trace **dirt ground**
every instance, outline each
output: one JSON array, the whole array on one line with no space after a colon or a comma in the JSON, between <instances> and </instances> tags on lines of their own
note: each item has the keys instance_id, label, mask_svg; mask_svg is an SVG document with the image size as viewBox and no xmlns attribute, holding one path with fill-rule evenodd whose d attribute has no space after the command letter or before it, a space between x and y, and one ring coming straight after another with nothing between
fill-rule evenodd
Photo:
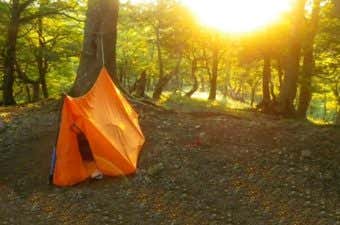
<instances>
[{"instance_id":1,"label":"dirt ground","mask_svg":"<svg viewBox=\"0 0 340 225\"><path fill-rule=\"evenodd\" d=\"M48 185L47 181L51 151L55 141L58 119L58 104L53 100L38 105L10 108L0 108L0 115L5 124L0 125L0 224L65 224L80 225L107 224L152 225L156 224L177 225L300 225L333 225L340 224L340 129L328 126L320 127L308 123L289 120L279 120L272 117L251 113L247 116L174 113L161 113L148 107L138 107L141 124L147 140L140 158L139 169L135 176L120 178L105 178L99 181L87 181L71 188L60 188Z\"/></svg>"}]
</instances>

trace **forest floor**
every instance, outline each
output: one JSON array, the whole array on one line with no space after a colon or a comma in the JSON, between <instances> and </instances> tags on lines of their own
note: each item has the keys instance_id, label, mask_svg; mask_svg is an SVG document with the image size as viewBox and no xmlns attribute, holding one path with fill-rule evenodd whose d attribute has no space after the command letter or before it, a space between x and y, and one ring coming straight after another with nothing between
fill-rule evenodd
<instances>
[{"instance_id":1,"label":"forest floor","mask_svg":"<svg viewBox=\"0 0 340 225\"><path fill-rule=\"evenodd\" d=\"M70 188L59 188L47 184L51 150L55 142L58 119L58 103L54 101L48 101L37 104L0 109L0 116L4 124L0 124L0 224L56 224L85 225L102 224L156 225L160 224L173 225L269 225L331 225L340 224L340 129L335 127L313 125L307 122L280 119L255 113L228 112L224 114L159 112L147 106L136 108L140 115L140 122L146 138L146 143L141 154L138 173L134 176L122 178L105 178L99 181L87 181Z\"/></svg>"}]
</instances>

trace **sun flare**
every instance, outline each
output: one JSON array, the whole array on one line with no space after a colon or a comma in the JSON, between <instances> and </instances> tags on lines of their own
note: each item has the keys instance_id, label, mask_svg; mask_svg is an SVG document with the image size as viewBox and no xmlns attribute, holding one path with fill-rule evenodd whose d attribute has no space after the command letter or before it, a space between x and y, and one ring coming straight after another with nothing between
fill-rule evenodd
<instances>
[{"instance_id":1,"label":"sun flare","mask_svg":"<svg viewBox=\"0 0 340 225\"><path fill-rule=\"evenodd\" d=\"M191 11L203 25L209 27L228 33L245 33L254 31L279 20L282 15L290 10L295 0L177 0ZM130 1L134 3L141 3L146 2L153 3L158 0L122 0L123 2Z\"/></svg>"},{"instance_id":2,"label":"sun flare","mask_svg":"<svg viewBox=\"0 0 340 225\"><path fill-rule=\"evenodd\" d=\"M182 0L183 4L187 6L198 18L202 24L229 33L239 33L250 32L265 26L278 20L283 13L289 10L292 4L290 0L218 0Z\"/></svg>"}]
</instances>

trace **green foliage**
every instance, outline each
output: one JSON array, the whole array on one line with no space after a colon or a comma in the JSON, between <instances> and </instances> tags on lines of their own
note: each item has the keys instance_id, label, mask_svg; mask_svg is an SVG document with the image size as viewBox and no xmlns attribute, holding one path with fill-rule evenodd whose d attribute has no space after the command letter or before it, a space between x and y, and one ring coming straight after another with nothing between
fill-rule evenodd
<instances>
[{"instance_id":1,"label":"green foliage","mask_svg":"<svg viewBox=\"0 0 340 225\"><path fill-rule=\"evenodd\" d=\"M144 70L147 75L147 93L151 94L160 75L160 65L157 46L159 45L165 74L171 73L179 58L182 58L180 71L174 75L166 88L165 97L170 106L172 102L177 102L195 109L196 105L209 107L218 104L223 110L227 107L250 107L253 98L253 107L261 102L262 96L261 86L264 54L269 54L272 61L272 78L273 94L278 97L285 67L285 62L292 23L291 16L289 12L278 22L262 29L243 35L231 35L201 26L193 15L177 0L156 0L136 4L129 1L121 3L118 29L117 52L117 73L123 87L129 91ZM59 96L61 92L67 92L73 81L76 71L81 50L83 27L83 22L85 15L85 2L72 0L56 1L36 1L27 8L23 14L23 18L30 19L21 26L18 40L17 59L22 69L30 79L37 80L39 76L39 69L37 65L37 56L42 56L48 63L47 80L49 91L52 97ZM339 107L340 78L339 74L340 54L340 20L334 9L334 5L328 1L324 1L322 5L320 26L315 43L316 70L313 79L312 85L313 97L309 112L309 118L328 121L334 121ZM202 95L206 99L212 72L213 53L218 49L218 76L217 81L218 103L203 100ZM5 34L8 28L9 2L0 0L0 52L5 48ZM197 93L193 95L194 101L180 97L193 86L192 65L197 60L196 77L199 87ZM27 85L17 76L15 88L16 97L19 102L25 102L27 94L25 90ZM42 17L43 32L39 31L38 21ZM310 18L310 12L306 10L306 19ZM3 62L0 53L0 69ZM41 46L41 38L45 44ZM302 41L308 37L302 36ZM56 9L59 13L53 14Z\"/></svg>"}]
</instances>

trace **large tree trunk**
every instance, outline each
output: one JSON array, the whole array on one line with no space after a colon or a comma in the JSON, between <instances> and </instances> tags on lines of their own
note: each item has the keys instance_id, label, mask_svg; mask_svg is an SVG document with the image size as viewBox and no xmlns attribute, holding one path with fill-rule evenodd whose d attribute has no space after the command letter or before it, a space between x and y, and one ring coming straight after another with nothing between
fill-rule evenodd
<instances>
[{"instance_id":1,"label":"large tree trunk","mask_svg":"<svg viewBox=\"0 0 340 225\"><path fill-rule=\"evenodd\" d=\"M13 0L13 4L11 9L11 13L10 20L8 28L7 33L6 47L4 57L4 69L3 92L3 105L12 105L16 104L13 93L13 87L15 78L14 77L15 70L16 54L17 39L19 30L20 9L19 0Z\"/></svg>"},{"instance_id":2,"label":"large tree trunk","mask_svg":"<svg viewBox=\"0 0 340 225\"><path fill-rule=\"evenodd\" d=\"M294 99L296 98L297 88L297 84L300 66L300 59L302 38L303 30L304 18L305 6L306 0L298 0L294 12L294 16L291 33L290 41L290 45L288 51L287 66L282 88L280 93L279 100L279 110L281 114L285 116L290 117L295 115Z\"/></svg>"},{"instance_id":3,"label":"large tree trunk","mask_svg":"<svg viewBox=\"0 0 340 225\"><path fill-rule=\"evenodd\" d=\"M191 76L193 80L193 86L190 91L185 94L185 96L190 98L198 89L199 87L198 80L196 75L197 67L197 59L193 59L195 60L192 60L191 69Z\"/></svg>"},{"instance_id":4,"label":"large tree trunk","mask_svg":"<svg viewBox=\"0 0 340 225\"><path fill-rule=\"evenodd\" d=\"M210 81L210 87L209 100L216 100L217 88L217 80L218 74L219 56L219 50L220 49L216 48L213 50L212 63L212 75Z\"/></svg>"},{"instance_id":5,"label":"large tree trunk","mask_svg":"<svg viewBox=\"0 0 340 225\"><path fill-rule=\"evenodd\" d=\"M307 114L308 107L309 107L312 95L312 89L311 91L312 81L312 77L314 73L314 66L315 62L314 55L314 41L317 33L319 21L320 7L320 0L314 0L314 4L313 9L311 21L310 25L308 27L309 31L307 32L307 36L305 41L304 50L304 54L303 71L301 81L299 101L297 114L299 118L306 118Z\"/></svg>"},{"instance_id":6,"label":"large tree trunk","mask_svg":"<svg viewBox=\"0 0 340 225\"><path fill-rule=\"evenodd\" d=\"M119 0L89 0L85 27L84 32L83 52L82 53L76 79L70 94L73 96L80 96L85 94L92 86L96 80L99 72L103 65L104 65L110 73L114 82L118 85L118 80L116 76L116 49L117 29L117 25L119 6Z\"/></svg>"}]
</instances>

